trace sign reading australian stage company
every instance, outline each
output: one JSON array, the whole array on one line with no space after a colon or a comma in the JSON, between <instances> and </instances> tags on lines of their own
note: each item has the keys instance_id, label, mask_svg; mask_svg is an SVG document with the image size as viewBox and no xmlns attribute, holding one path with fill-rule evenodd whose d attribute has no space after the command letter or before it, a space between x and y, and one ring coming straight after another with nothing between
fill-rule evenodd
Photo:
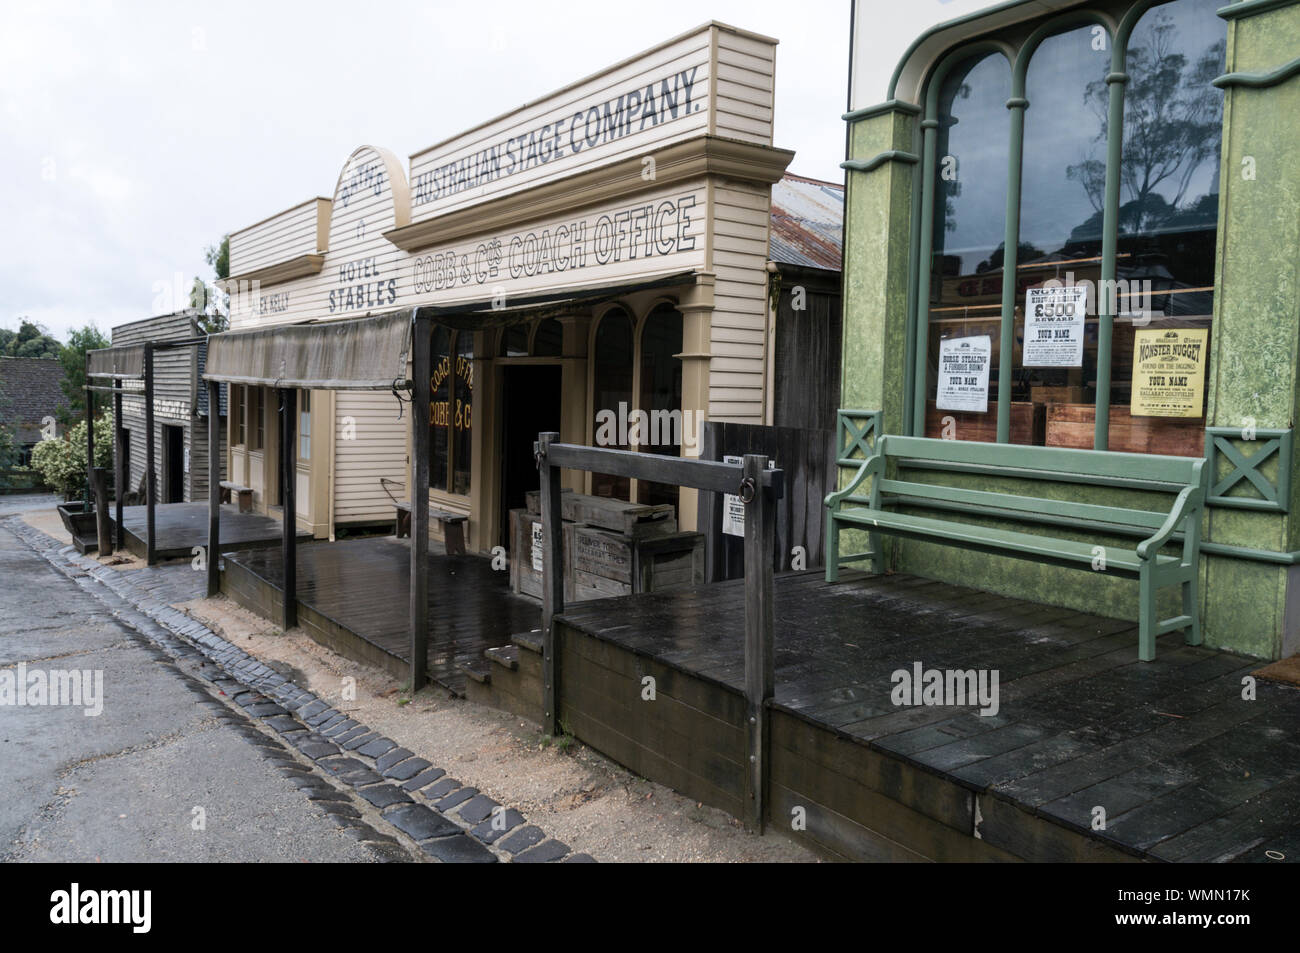
<instances>
[{"instance_id":1,"label":"sign reading australian stage company","mask_svg":"<svg viewBox=\"0 0 1300 953\"><path fill-rule=\"evenodd\" d=\"M413 177L413 205L418 206L471 189L477 188L583 151L597 148L637 133L687 117L703 108L698 87L699 65L675 71L644 84L638 79L633 87L584 108L557 110L522 130L503 135L465 155L444 162Z\"/></svg>"}]
</instances>

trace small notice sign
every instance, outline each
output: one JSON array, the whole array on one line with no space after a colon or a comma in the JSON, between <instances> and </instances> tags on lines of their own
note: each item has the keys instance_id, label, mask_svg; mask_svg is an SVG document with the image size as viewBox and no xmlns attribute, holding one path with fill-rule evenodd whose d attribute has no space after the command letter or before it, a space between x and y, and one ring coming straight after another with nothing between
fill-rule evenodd
<instances>
[{"instance_id":1,"label":"small notice sign","mask_svg":"<svg viewBox=\"0 0 1300 953\"><path fill-rule=\"evenodd\" d=\"M938 409L983 413L987 411L989 375L991 356L991 338L987 335L941 340L939 350L939 368L936 405Z\"/></svg>"},{"instance_id":2,"label":"small notice sign","mask_svg":"<svg viewBox=\"0 0 1300 953\"><path fill-rule=\"evenodd\" d=\"M1082 367L1087 295L1086 286L1049 286L1026 289L1023 367Z\"/></svg>"},{"instance_id":3,"label":"small notice sign","mask_svg":"<svg viewBox=\"0 0 1300 953\"><path fill-rule=\"evenodd\" d=\"M531 522L531 560L533 571L539 573L544 572L543 551L543 531L541 522Z\"/></svg>"},{"instance_id":4,"label":"small notice sign","mask_svg":"<svg viewBox=\"0 0 1300 953\"><path fill-rule=\"evenodd\" d=\"M745 515L745 505L737 495L723 493L722 532L727 535L744 537ZM738 465L743 463L743 457L738 455L724 455L721 462ZM768 460L768 470L776 469L776 460Z\"/></svg>"},{"instance_id":5,"label":"small notice sign","mask_svg":"<svg viewBox=\"0 0 1300 953\"><path fill-rule=\"evenodd\" d=\"M1130 414L1134 416L1177 417L1199 417L1203 415L1208 329L1137 329L1135 333Z\"/></svg>"}]
</instances>

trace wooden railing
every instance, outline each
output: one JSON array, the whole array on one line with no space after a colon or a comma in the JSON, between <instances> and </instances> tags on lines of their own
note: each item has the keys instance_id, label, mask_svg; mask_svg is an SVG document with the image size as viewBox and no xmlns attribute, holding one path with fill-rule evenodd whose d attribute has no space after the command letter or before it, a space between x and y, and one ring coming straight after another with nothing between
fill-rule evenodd
<instances>
[{"instance_id":1,"label":"wooden railing","mask_svg":"<svg viewBox=\"0 0 1300 953\"><path fill-rule=\"evenodd\" d=\"M564 611L563 550L561 499L561 469L581 470L739 496L745 506L745 635L744 639L747 767L744 786L746 826L761 833L767 795L770 703L774 693L773 553L776 505L784 490L784 471L768 468L766 455L745 454L742 465L559 443L558 433L541 433L534 449L541 480L541 508L543 539L543 730L552 735L558 730L558 670L553 619Z\"/></svg>"}]
</instances>

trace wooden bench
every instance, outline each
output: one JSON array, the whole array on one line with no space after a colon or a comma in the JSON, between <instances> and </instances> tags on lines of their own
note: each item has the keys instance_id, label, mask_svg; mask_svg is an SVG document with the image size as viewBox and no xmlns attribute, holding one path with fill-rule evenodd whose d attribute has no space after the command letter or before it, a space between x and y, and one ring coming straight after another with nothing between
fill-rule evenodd
<instances>
[{"instance_id":1,"label":"wooden bench","mask_svg":"<svg viewBox=\"0 0 1300 953\"><path fill-rule=\"evenodd\" d=\"M827 517L826 580L834 583L841 564L868 559L881 572L881 533L1072 568L1101 571L1139 580L1139 659L1154 660L1156 635L1183 628L1187 644L1200 645L1197 587L1200 523L1208 476L1203 459L883 435L847 487L826 497ZM1025 492L1024 481L1056 484L1055 496L1064 483L1135 490L1132 501L1117 507ZM920 478L938 470L1016 481L1016 488L1001 492L936 485ZM869 552L839 556L839 532L846 527L868 531ZM1057 536L958 521L958 514L984 521L1042 524L1067 531ZM1181 614L1165 620L1157 617L1157 594L1169 585L1181 588ZM1101 538L1141 538L1134 546L1102 544ZM1170 543L1181 546L1179 555L1160 551ZM859 495L866 479L871 478L870 496ZM899 511L899 507L925 510L927 515Z\"/></svg>"},{"instance_id":2,"label":"wooden bench","mask_svg":"<svg viewBox=\"0 0 1300 953\"><path fill-rule=\"evenodd\" d=\"M438 522L441 527L445 549L448 555L466 555L463 526L468 516L430 507L429 518ZM410 537L411 505L406 502L396 502L395 507L395 535L399 538Z\"/></svg>"},{"instance_id":3,"label":"wooden bench","mask_svg":"<svg viewBox=\"0 0 1300 953\"><path fill-rule=\"evenodd\" d=\"M253 488L242 486L232 481L221 481L219 485L222 490L221 502L230 502L232 495L237 495L239 512L244 513L251 512L253 505Z\"/></svg>"}]
</instances>

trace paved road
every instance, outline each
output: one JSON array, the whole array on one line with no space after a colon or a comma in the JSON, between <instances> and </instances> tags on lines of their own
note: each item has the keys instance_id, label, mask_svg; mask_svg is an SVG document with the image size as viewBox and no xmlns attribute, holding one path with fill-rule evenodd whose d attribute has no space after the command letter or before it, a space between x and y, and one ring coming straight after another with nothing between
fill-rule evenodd
<instances>
[{"instance_id":1,"label":"paved road","mask_svg":"<svg viewBox=\"0 0 1300 953\"><path fill-rule=\"evenodd\" d=\"M364 861L401 858L400 851L357 840L337 825L245 737L247 720L205 700L209 692L135 632L109 614L97 600L0 525L0 861ZM102 672L102 714L87 717L84 706L16 706L13 685L24 662L29 686L34 673L56 670Z\"/></svg>"}]
</instances>

